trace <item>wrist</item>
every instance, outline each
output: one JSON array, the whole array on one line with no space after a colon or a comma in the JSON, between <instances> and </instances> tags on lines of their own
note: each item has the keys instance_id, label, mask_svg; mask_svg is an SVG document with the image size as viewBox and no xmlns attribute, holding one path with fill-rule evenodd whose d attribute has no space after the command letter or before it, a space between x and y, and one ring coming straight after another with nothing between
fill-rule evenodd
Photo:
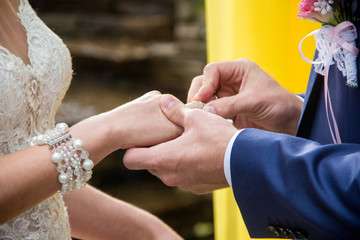
<instances>
[{"instance_id":1,"label":"wrist","mask_svg":"<svg viewBox=\"0 0 360 240\"><path fill-rule=\"evenodd\" d=\"M134 121L134 114L127 110L127 106L126 104L103 114L105 120L103 123L105 129L106 135L106 140L109 144L110 150L112 152L119 149L126 149L132 146L133 139L133 135L138 133L136 130L136 121Z\"/></svg>"},{"instance_id":2,"label":"wrist","mask_svg":"<svg viewBox=\"0 0 360 240\"><path fill-rule=\"evenodd\" d=\"M84 143L84 148L89 152L89 156L93 161L96 164L113 151L111 138L110 140L108 136L111 136L111 128L105 123L100 115L97 115L84 120L76 124L69 129L69 132L76 138L82 139Z\"/></svg>"}]
</instances>

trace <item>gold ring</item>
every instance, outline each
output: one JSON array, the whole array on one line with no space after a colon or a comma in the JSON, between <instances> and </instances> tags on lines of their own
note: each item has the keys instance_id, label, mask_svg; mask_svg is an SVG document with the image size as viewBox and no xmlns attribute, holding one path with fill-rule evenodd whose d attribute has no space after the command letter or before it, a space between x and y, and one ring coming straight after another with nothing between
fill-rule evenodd
<instances>
[{"instance_id":1,"label":"gold ring","mask_svg":"<svg viewBox=\"0 0 360 240\"><path fill-rule=\"evenodd\" d=\"M194 101L189 103L188 104L187 102L186 107L193 109L197 109L195 108L199 109L203 109L205 106L205 104L203 102L199 101Z\"/></svg>"}]
</instances>

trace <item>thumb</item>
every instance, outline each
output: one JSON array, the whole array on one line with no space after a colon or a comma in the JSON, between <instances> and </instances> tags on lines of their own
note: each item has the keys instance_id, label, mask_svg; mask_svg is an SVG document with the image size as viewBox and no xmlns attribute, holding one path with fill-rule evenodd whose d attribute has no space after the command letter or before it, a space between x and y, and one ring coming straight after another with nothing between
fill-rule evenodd
<instances>
[{"instance_id":1,"label":"thumb","mask_svg":"<svg viewBox=\"0 0 360 240\"><path fill-rule=\"evenodd\" d=\"M250 102L245 98L238 94L238 95L227 97L220 98L212 101L207 104L204 108L204 110L214 114L216 114L224 118L230 119L234 118L237 114L243 114L248 112L250 107Z\"/></svg>"},{"instance_id":2,"label":"thumb","mask_svg":"<svg viewBox=\"0 0 360 240\"><path fill-rule=\"evenodd\" d=\"M164 114L170 121L179 126L183 127L184 123L184 111L186 111L185 105L180 100L173 96L168 94L166 94L161 96L160 101L160 105L162 110Z\"/></svg>"}]
</instances>

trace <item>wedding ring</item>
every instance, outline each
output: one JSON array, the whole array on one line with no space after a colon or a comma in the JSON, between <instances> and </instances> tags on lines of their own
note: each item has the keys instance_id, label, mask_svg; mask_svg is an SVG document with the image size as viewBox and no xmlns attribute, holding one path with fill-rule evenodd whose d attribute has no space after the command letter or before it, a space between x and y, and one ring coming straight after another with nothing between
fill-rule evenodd
<instances>
[{"instance_id":1,"label":"wedding ring","mask_svg":"<svg viewBox=\"0 0 360 240\"><path fill-rule=\"evenodd\" d=\"M192 109L197 109L195 108L199 109L203 109L205 106L205 104L203 102L199 101L192 101L194 102L187 103L185 106Z\"/></svg>"}]
</instances>

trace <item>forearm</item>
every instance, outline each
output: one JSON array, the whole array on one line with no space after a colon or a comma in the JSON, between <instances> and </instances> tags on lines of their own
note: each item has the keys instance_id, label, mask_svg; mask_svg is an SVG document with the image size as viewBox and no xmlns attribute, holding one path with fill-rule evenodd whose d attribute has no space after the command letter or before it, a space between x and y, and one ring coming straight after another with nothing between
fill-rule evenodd
<instances>
[{"instance_id":1,"label":"forearm","mask_svg":"<svg viewBox=\"0 0 360 240\"><path fill-rule=\"evenodd\" d=\"M122 201L114 198L90 186L87 186L81 190L71 193L64 196L69 215L72 232L73 237L84 239L121 239L125 240L142 239L162 239L166 240L173 239L180 239L171 229L156 217L140 209Z\"/></svg>"},{"instance_id":2,"label":"forearm","mask_svg":"<svg viewBox=\"0 0 360 240\"><path fill-rule=\"evenodd\" d=\"M14 153L5 155L0 157L0 225L36 205L61 189L61 185L58 179L57 165L52 162L51 158L52 152L48 145L30 147ZM105 155L105 151L100 151L99 147L102 140L99 133L100 129L93 130L92 134L88 134L86 128L92 120L87 120L82 123L70 128L70 133L76 138L84 140L85 144L85 149L89 151L91 159L96 163Z\"/></svg>"},{"instance_id":3,"label":"forearm","mask_svg":"<svg viewBox=\"0 0 360 240\"><path fill-rule=\"evenodd\" d=\"M22 151L0 157L0 224L4 223L12 218L36 205L38 203L55 193L61 186L57 179L58 174L56 170L56 166L51 161L51 152L45 145L40 147L32 147Z\"/></svg>"},{"instance_id":4,"label":"forearm","mask_svg":"<svg viewBox=\"0 0 360 240\"><path fill-rule=\"evenodd\" d=\"M150 92L135 100L110 111L84 120L70 128L69 131L74 138L83 140L84 144L84 149L89 152L89 157L95 164L113 151L117 149L135 146L150 146L173 138L181 133L181 129L172 123L163 115L159 105L160 93L154 92ZM41 146L31 147L15 153L5 155L0 157L0 224L5 222L29 209L53 194L61 188L58 178L57 165L53 163L51 157L52 153L50 147L46 146Z\"/></svg>"}]
</instances>

